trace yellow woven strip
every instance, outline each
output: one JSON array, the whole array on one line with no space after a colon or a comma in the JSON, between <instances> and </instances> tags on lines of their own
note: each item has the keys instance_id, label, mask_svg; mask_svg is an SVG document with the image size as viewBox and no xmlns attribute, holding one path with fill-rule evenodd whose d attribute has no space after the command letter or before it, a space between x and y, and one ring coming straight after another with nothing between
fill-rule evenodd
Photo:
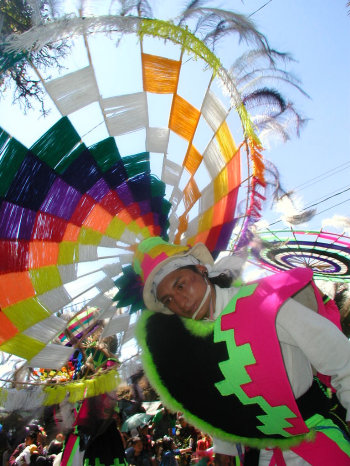
<instances>
[{"instance_id":1,"label":"yellow woven strip","mask_svg":"<svg viewBox=\"0 0 350 466\"><path fill-rule=\"evenodd\" d=\"M221 152L227 164L231 160L233 156L236 152L237 148L232 135L226 121L220 125L220 127L215 135L221 151Z\"/></svg>"},{"instance_id":2,"label":"yellow woven strip","mask_svg":"<svg viewBox=\"0 0 350 466\"><path fill-rule=\"evenodd\" d=\"M144 90L149 92L161 94L172 94L176 92L177 88L181 64L181 62L158 56L142 53L143 84Z\"/></svg>"},{"instance_id":3,"label":"yellow woven strip","mask_svg":"<svg viewBox=\"0 0 350 466\"><path fill-rule=\"evenodd\" d=\"M198 151L193 144L191 144L187 152L184 160L183 165L188 171L192 176L194 175L202 161L203 157Z\"/></svg>"},{"instance_id":4,"label":"yellow woven strip","mask_svg":"<svg viewBox=\"0 0 350 466\"><path fill-rule=\"evenodd\" d=\"M189 141L192 139L197 126L200 115L199 111L183 98L176 94L174 97L171 111L169 124L169 128L179 135L185 139Z\"/></svg>"},{"instance_id":5,"label":"yellow woven strip","mask_svg":"<svg viewBox=\"0 0 350 466\"><path fill-rule=\"evenodd\" d=\"M44 387L43 389L44 393L45 391L46 397L43 403L46 406L48 406L61 403L65 398L67 393L67 389L65 385L56 384L58 385Z\"/></svg>"},{"instance_id":6,"label":"yellow woven strip","mask_svg":"<svg viewBox=\"0 0 350 466\"><path fill-rule=\"evenodd\" d=\"M122 235L126 227L126 225L123 221L116 217L114 217L110 223L106 231L106 235L118 240Z\"/></svg>"},{"instance_id":7,"label":"yellow woven strip","mask_svg":"<svg viewBox=\"0 0 350 466\"><path fill-rule=\"evenodd\" d=\"M33 269L29 271L32 283L37 295L42 294L50 290L58 287L62 285L62 282L58 268L55 266L50 266L46 267L42 267L39 269Z\"/></svg>"},{"instance_id":8,"label":"yellow woven strip","mask_svg":"<svg viewBox=\"0 0 350 466\"><path fill-rule=\"evenodd\" d=\"M58 266L59 265L67 265L73 263L75 263L79 261L79 245L75 243L70 242L66 241L68 242L61 242L59 246Z\"/></svg>"},{"instance_id":9,"label":"yellow woven strip","mask_svg":"<svg viewBox=\"0 0 350 466\"><path fill-rule=\"evenodd\" d=\"M199 218L198 229L198 233L209 230L211 228L213 216L213 207L211 207Z\"/></svg>"},{"instance_id":10,"label":"yellow woven strip","mask_svg":"<svg viewBox=\"0 0 350 466\"><path fill-rule=\"evenodd\" d=\"M33 358L37 354L45 348L45 344L39 341L25 335L21 333L19 333L9 340L0 346L0 350L23 358L29 360Z\"/></svg>"},{"instance_id":11,"label":"yellow woven strip","mask_svg":"<svg viewBox=\"0 0 350 466\"><path fill-rule=\"evenodd\" d=\"M192 177L184 189L184 195L183 199L186 211L190 210L191 208L201 196L198 186L193 177Z\"/></svg>"},{"instance_id":12,"label":"yellow woven strip","mask_svg":"<svg viewBox=\"0 0 350 466\"><path fill-rule=\"evenodd\" d=\"M78 241L82 244L91 245L97 245L101 242L102 236L102 234L92 229L83 227L80 232Z\"/></svg>"},{"instance_id":13,"label":"yellow woven strip","mask_svg":"<svg viewBox=\"0 0 350 466\"><path fill-rule=\"evenodd\" d=\"M214 180L214 201L215 203L222 199L223 197L227 195L229 190L228 187L228 172L227 167L225 167Z\"/></svg>"},{"instance_id":14,"label":"yellow woven strip","mask_svg":"<svg viewBox=\"0 0 350 466\"><path fill-rule=\"evenodd\" d=\"M36 298L30 298L3 309L4 314L6 315L17 328L20 332L30 327L40 321L47 318L51 315L42 305L40 305Z\"/></svg>"}]
</instances>

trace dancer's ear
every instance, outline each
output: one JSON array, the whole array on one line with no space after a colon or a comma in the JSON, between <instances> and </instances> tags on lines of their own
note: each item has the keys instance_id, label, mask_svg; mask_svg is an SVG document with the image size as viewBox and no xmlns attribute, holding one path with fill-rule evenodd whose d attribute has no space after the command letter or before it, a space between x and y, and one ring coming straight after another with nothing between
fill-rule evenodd
<instances>
[{"instance_id":1,"label":"dancer's ear","mask_svg":"<svg viewBox=\"0 0 350 466\"><path fill-rule=\"evenodd\" d=\"M208 276L208 272L206 267L203 265L197 265L195 266L200 274L205 278Z\"/></svg>"}]
</instances>

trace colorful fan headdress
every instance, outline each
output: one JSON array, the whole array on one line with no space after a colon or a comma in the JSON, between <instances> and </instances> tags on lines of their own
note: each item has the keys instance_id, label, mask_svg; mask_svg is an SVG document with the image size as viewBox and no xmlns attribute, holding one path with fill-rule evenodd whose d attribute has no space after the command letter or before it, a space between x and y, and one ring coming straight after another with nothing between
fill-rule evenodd
<instances>
[{"instance_id":1,"label":"colorful fan headdress","mask_svg":"<svg viewBox=\"0 0 350 466\"><path fill-rule=\"evenodd\" d=\"M0 265L0 350L27 360L27 368L60 368L74 355L75 347L63 345L58 337L64 332L67 322L62 318L67 307L80 300L83 308L99 308L94 318L106 322L100 338L117 334L119 346L134 335L123 306L128 306L131 312L140 309L140 289L131 266L135 244L146 238L158 236L176 243L181 250L203 242L214 257L229 244L233 228L239 226L239 231L232 249L239 248L249 241L249 226L259 218L264 184L264 163L261 154L261 145L235 80L203 42L186 28L164 21L125 16L63 18L35 27L21 35L8 38L0 62L2 73L25 59L28 53L69 36L82 40L87 59L82 68L53 79L37 71L43 88L60 114L58 121L28 149L4 130L0 134ZM109 44L109 37L122 39L114 49L118 52L125 46L126 55L136 50L138 58L127 61L131 73L139 67L141 80L135 92L124 92L118 83L105 92L100 83L114 73L109 68L113 61L111 54L103 63L98 62L101 46L93 41L99 32ZM191 87L195 87L193 65L208 79L200 102L191 102L192 92L185 96L183 82L190 71ZM98 118L87 122L89 128L81 138L75 127L92 105ZM125 136L132 133L140 148L129 152L120 150ZM117 295L119 310L114 304L115 284L118 288L129 287L128 297ZM74 399L86 396L86 379L75 392ZM159 177L151 175L152 158L157 158ZM166 41L165 52L159 53L159 38ZM168 112L161 122L156 118L166 107ZM135 38L133 45L124 40L127 35ZM156 52L150 53L152 40L156 41ZM241 142L236 144L231 132L237 133ZM237 208L240 197L244 204L243 212ZM240 190L243 172L246 186ZM61 396L69 389L62 387Z\"/></svg>"}]
</instances>

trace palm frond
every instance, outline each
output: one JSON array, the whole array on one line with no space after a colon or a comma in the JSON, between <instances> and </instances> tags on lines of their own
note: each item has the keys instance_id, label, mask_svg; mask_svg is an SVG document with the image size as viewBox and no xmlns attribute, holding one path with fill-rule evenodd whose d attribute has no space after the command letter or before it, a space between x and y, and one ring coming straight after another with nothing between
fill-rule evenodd
<instances>
[{"instance_id":1,"label":"palm frond","mask_svg":"<svg viewBox=\"0 0 350 466\"><path fill-rule=\"evenodd\" d=\"M125 16L134 14L140 17L145 18L153 18L153 12L149 2L146 0L117 0L120 6L116 13L121 16Z\"/></svg>"},{"instance_id":2,"label":"palm frond","mask_svg":"<svg viewBox=\"0 0 350 466\"><path fill-rule=\"evenodd\" d=\"M253 91L263 86L266 81L269 84L274 82L279 83L283 83L294 88L304 96L310 99L310 97L300 86L297 82L294 82L294 77L289 73L285 72L282 70L276 70L273 75L270 70L255 70L249 76L247 75L238 82L236 80L240 92L244 94L248 94L249 89ZM265 72L269 73L271 74L265 74ZM247 82L244 84L245 80Z\"/></svg>"},{"instance_id":3,"label":"palm frond","mask_svg":"<svg viewBox=\"0 0 350 466\"><path fill-rule=\"evenodd\" d=\"M230 71L236 76L243 76L249 71L257 67L260 68L266 65L266 60L269 68L275 69L277 63L287 64L295 61L291 54L287 53L280 52L274 49L270 49L268 54L264 49L253 49L249 50L241 55L234 61L230 67Z\"/></svg>"},{"instance_id":4,"label":"palm frond","mask_svg":"<svg viewBox=\"0 0 350 466\"><path fill-rule=\"evenodd\" d=\"M266 87L264 88L258 89L246 95L242 95L242 101L248 110L249 112L254 108L263 106L266 110L269 115L274 114L280 114L285 111L287 107L287 103L281 94L275 89L266 88Z\"/></svg>"}]
</instances>

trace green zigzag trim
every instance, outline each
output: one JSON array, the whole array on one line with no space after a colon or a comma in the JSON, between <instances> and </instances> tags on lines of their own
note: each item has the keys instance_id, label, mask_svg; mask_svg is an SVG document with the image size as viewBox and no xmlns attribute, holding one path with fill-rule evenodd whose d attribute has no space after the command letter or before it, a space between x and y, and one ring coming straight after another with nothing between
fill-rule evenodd
<instances>
[{"instance_id":1,"label":"green zigzag trim","mask_svg":"<svg viewBox=\"0 0 350 466\"><path fill-rule=\"evenodd\" d=\"M179 402L173 398L158 373L151 354L148 348L146 341L147 335L146 331L147 321L156 312L145 310L142 313L136 325L135 336L142 350L142 362L148 378L151 384L156 390L161 400L170 410L182 412L189 423L195 426L202 431L226 441L234 443L240 443L254 448L263 449L267 447L276 447L282 450L286 450L301 443L304 440L312 441L315 437L315 433L312 429L308 434L295 436L286 439L278 439L268 438L264 439L244 437L230 434L219 428L216 428L210 424L189 411ZM200 335L199 327L204 322L198 321L194 321L190 324L188 323L189 319L182 319L189 330L197 326L192 324L198 324L196 331L196 336ZM205 325L207 331L210 327Z\"/></svg>"},{"instance_id":2,"label":"green zigzag trim","mask_svg":"<svg viewBox=\"0 0 350 466\"><path fill-rule=\"evenodd\" d=\"M290 437L293 435L283 430L292 426L286 418L296 418L295 414L285 405L273 407L261 396L257 396L253 398L248 397L241 386L252 381L245 367L256 363L250 344L236 345L235 340L234 329L221 331L221 318L225 315L229 314L235 311L237 300L252 295L258 284L253 284L242 287L222 312L220 319L216 319L214 330L214 342L226 342L229 358L227 361L219 363L219 367L225 379L215 384L222 396L236 395L243 405L258 404L266 414L257 417L258 420L262 422L263 426L256 426L260 431L267 435L280 435L284 437Z\"/></svg>"}]
</instances>

